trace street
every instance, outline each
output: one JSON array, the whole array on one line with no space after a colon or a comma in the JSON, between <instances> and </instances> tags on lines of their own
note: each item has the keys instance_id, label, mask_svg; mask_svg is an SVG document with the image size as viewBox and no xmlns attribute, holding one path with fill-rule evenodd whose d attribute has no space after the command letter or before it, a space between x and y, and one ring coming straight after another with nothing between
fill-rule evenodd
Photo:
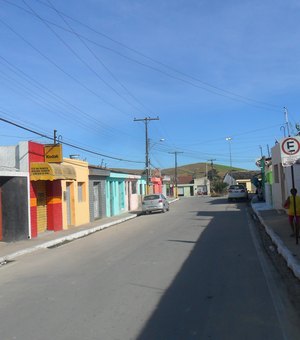
<instances>
[{"instance_id":1,"label":"street","mask_svg":"<svg viewBox=\"0 0 300 340\"><path fill-rule=\"evenodd\" d=\"M192 197L181 199L171 205L169 212L144 215L81 239L51 249L43 250L24 256L0 268L0 340L7 340L93 340L187 340L192 339L231 340L300 339L299 315L293 306L281 278L262 249L259 235L251 218L247 204L243 202L228 203L226 198Z\"/></svg>"}]
</instances>

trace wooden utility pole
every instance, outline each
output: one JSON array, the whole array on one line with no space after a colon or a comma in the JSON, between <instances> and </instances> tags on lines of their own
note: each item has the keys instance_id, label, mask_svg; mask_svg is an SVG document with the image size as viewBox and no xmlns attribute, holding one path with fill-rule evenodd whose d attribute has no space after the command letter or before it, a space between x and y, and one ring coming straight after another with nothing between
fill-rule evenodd
<instances>
[{"instance_id":1,"label":"wooden utility pole","mask_svg":"<svg viewBox=\"0 0 300 340\"><path fill-rule=\"evenodd\" d=\"M169 152L170 154L174 154L175 156L175 196L177 199L178 195L178 183L177 168L177 154L183 153L184 152L175 151L173 152Z\"/></svg>"},{"instance_id":2,"label":"wooden utility pole","mask_svg":"<svg viewBox=\"0 0 300 340\"><path fill-rule=\"evenodd\" d=\"M150 193L149 192L149 179L150 175L149 168L149 148L148 129L148 122L152 120L159 120L159 117L154 118L146 117L142 119L138 119L134 118L134 121L143 121L145 124L145 159L146 177L146 194Z\"/></svg>"}]
</instances>

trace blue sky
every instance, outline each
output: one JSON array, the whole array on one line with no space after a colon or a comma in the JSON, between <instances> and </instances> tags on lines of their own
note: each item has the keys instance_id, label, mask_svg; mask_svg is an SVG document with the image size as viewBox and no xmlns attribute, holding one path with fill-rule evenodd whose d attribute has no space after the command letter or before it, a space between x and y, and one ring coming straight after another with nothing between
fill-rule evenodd
<instances>
[{"instance_id":1,"label":"blue sky","mask_svg":"<svg viewBox=\"0 0 300 340\"><path fill-rule=\"evenodd\" d=\"M93 154L64 145L64 156L75 154L95 165L103 164L108 167L143 168L145 160L145 124L133 119L160 118L149 122L150 156L152 166L160 168L174 167L174 151L178 152L178 165L208 161L213 158L216 164L230 165L230 152L233 166L256 170L255 162L262 154L267 156L275 141L284 138L285 115L283 107L287 107L291 134L296 133L295 124L299 122L300 28L300 2L290 0L241 1L193 0L110 1L92 0L0 0L0 117L51 137L55 128L62 141L99 153ZM14 145L23 139L49 143L49 140L1 121L0 145Z\"/></svg>"}]
</instances>

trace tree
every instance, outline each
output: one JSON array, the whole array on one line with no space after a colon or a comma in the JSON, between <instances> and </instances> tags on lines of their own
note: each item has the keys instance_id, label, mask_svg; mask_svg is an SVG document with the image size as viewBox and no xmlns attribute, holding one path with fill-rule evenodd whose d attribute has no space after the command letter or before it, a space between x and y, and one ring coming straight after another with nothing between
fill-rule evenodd
<instances>
[{"instance_id":1,"label":"tree","mask_svg":"<svg viewBox=\"0 0 300 340\"><path fill-rule=\"evenodd\" d=\"M212 168L212 169L208 171L208 178L211 182L211 191L213 195L221 195L225 193L225 190L227 186L227 184L223 182L222 178L218 175L218 173L216 169Z\"/></svg>"}]
</instances>

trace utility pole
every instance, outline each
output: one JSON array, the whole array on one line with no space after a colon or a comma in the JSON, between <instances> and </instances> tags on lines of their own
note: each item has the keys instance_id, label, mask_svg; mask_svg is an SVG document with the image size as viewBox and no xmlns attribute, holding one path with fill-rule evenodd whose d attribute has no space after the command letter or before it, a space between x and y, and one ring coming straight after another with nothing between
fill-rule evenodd
<instances>
[{"instance_id":1,"label":"utility pole","mask_svg":"<svg viewBox=\"0 0 300 340\"><path fill-rule=\"evenodd\" d=\"M142 119L138 119L134 118L134 121L143 121L145 125L145 159L146 177L146 194L150 193L149 192L149 175L150 177L149 168L149 147L148 128L148 122L152 120L159 120L159 118L158 116L155 118L146 117Z\"/></svg>"},{"instance_id":2,"label":"utility pole","mask_svg":"<svg viewBox=\"0 0 300 340\"><path fill-rule=\"evenodd\" d=\"M215 159L208 159L207 162L208 160L211 164L211 169L213 169L213 162L217 160Z\"/></svg>"},{"instance_id":3,"label":"utility pole","mask_svg":"<svg viewBox=\"0 0 300 340\"><path fill-rule=\"evenodd\" d=\"M175 156L175 196L177 199L178 195L178 183L177 168L177 154L182 153L184 152L173 151L175 152L169 152L169 154L174 154Z\"/></svg>"},{"instance_id":4,"label":"utility pole","mask_svg":"<svg viewBox=\"0 0 300 340\"><path fill-rule=\"evenodd\" d=\"M209 159L206 161L210 162L211 168L211 174L212 175L208 176L208 171L207 174L207 178L211 181L213 178L214 174L212 170L213 170L213 165L214 167L213 162L217 160L215 159Z\"/></svg>"},{"instance_id":5,"label":"utility pole","mask_svg":"<svg viewBox=\"0 0 300 340\"><path fill-rule=\"evenodd\" d=\"M57 130L54 130L54 136L53 141L54 139L54 145L58 144L57 143Z\"/></svg>"},{"instance_id":6,"label":"utility pole","mask_svg":"<svg viewBox=\"0 0 300 340\"><path fill-rule=\"evenodd\" d=\"M263 146L259 145L261 155L261 159L263 156L262 147Z\"/></svg>"}]
</instances>

